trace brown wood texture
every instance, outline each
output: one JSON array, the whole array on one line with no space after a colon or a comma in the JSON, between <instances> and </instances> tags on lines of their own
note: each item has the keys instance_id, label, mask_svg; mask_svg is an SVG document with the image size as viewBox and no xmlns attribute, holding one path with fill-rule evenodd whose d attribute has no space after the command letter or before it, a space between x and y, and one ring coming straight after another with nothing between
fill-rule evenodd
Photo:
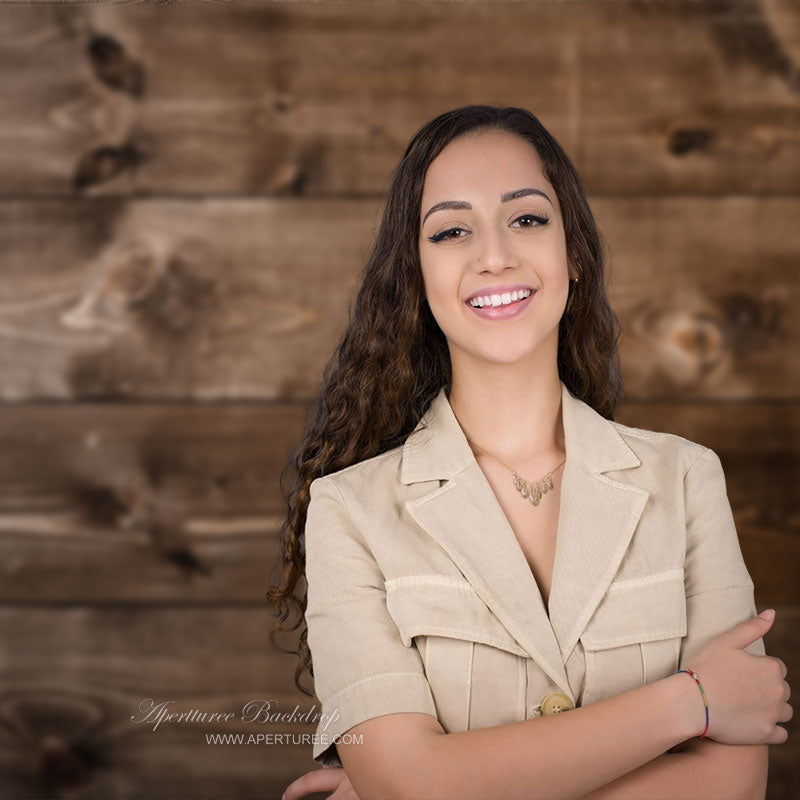
<instances>
[{"instance_id":1,"label":"brown wood texture","mask_svg":"<svg viewBox=\"0 0 800 800\"><path fill-rule=\"evenodd\" d=\"M311 396L347 316L359 270L365 261L384 205L381 200L272 198L132 201L107 206L99 200L0 201L0 249L6 261L0 279L0 399L266 399ZM800 316L800 270L796 269L800 245L800 197L662 198L643 199L590 197L594 214L609 242L609 297L623 325L622 349L626 391L632 399L660 399L678 396L711 399L795 398L800 380Z\"/></svg>"},{"instance_id":2,"label":"brown wood texture","mask_svg":"<svg viewBox=\"0 0 800 800\"><path fill-rule=\"evenodd\" d=\"M268 609L253 604L186 608L178 605L108 606L57 608L48 605L0 608L0 629L8 648L2 659L2 687L0 691L0 769L4 798L105 797L278 798L291 780L309 769L309 746L274 738L312 734L317 725L256 716L267 700L269 713L317 713L319 702L299 694L293 686L294 657L270 654L263 643L272 622ZM197 711L232 715L217 721L185 718L159 721L152 711L163 703L169 713ZM244 735L244 740L209 740L215 734ZM250 734L274 737L250 741Z\"/></svg>"},{"instance_id":3,"label":"brown wood texture","mask_svg":"<svg viewBox=\"0 0 800 800\"><path fill-rule=\"evenodd\" d=\"M0 84L3 194L41 195L72 194L76 186L95 194L240 194L288 192L306 195L380 194L411 133L425 120L463 103L495 102L532 108L575 160L592 193L763 193L796 193L800 150L797 65L800 60L800 31L795 0L544 1L540 2L264 3L83 3L3 8L3 67L16 77Z\"/></svg>"},{"instance_id":4,"label":"brown wood texture","mask_svg":"<svg viewBox=\"0 0 800 800\"><path fill-rule=\"evenodd\" d=\"M278 797L290 780L315 767L308 744L206 744L205 733L311 733L314 725L173 723L153 732L130 720L145 697L175 700L175 710L238 711L252 698L274 698L282 711L314 704L293 686L295 657L271 649L267 634L274 621L265 600L285 509L279 479L327 360L345 323L359 271L368 256L391 173L412 133L430 117L465 103L500 103L532 109L574 160L609 248L609 295L623 326L621 352L626 395L617 417L624 424L676 433L713 448L720 456L758 607L778 609L766 650L787 662L789 684L800 667L797 579L800 427L798 335L800 220L800 8L794 0L537 0L533 2L33 2L0 7L0 403L0 797ZM787 744L771 747L768 800L788 800L800 794L795 722Z\"/></svg>"},{"instance_id":5,"label":"brown wood texture","mask_svg":"<svg viewBox=\"0 0 800 800\"><path fill-rule=\"evenodd\" d=\"M300 435L305 408L292 404L236 405L185 404L166 405L82 404L6 406L0 410L0 435L4 456L0 464L0 599L8 602L97 603L264 603L270 565L278 556L278 533L286 510L279 483L291 449ZM289 490L291 473L287 467L283 485Z\"/></svg>"}]
</instances>

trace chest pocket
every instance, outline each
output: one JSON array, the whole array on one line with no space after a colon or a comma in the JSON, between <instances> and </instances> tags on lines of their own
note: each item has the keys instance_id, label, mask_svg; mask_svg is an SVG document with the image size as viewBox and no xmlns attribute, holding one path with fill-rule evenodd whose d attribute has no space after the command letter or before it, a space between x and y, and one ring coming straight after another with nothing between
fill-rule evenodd
<instances>
[{"instance_id":1,"label":"chest pocket","mask_svg":"<svg viewBox=\"0 0 800 800\"><path fill-rule=\"evenodd\" d=\"M448 733L524 720L527 683L527 655L466 580L437 575L418 575L386 580L387 609L397 627L404 645L417 647L421 655L441 726Z\"/></svg>"},{"instance_id":2,"label":"chest pocket","mask_svg":"<svg viewBox=\"0 0 800 800\"><path fill-rule=\"evenodd\" d=\"M586 679L582 705L604 699L666 677L678 669L681 640L687 631L683 567L662 572L613 582L586 627L581 638L586 660Z\"/></svg>"}]
</instances>

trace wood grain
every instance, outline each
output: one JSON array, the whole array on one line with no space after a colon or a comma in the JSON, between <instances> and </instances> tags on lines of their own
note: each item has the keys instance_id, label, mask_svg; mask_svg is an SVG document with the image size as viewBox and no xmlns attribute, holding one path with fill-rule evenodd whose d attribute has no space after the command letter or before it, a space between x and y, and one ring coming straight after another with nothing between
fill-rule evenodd
<instances>
[{"instance_id":1,"label":"wood grain","mask_svg":"<svg viewBox=\"0 0 800 800\"><path fill-rule=\"evenodd\" d=\"M347 321L360 270L366 262L384 203L366 199L219 198L211 200L138 200L106 208L97 201L0 201L0 249L6 261L0 275L0 396L4 400L183 399L213 400L309 398ZM796 267L800 244L800 201L797 197L639 198L590 198L596 219L608 241L608 295L623 325L621 352L627 396L632 400L684 398L728 400L798 398L800 359L795 343L800 337L800 273Z\"/></svg>"},{"instance_id":2,"label":"wood grain","mask_svg":"<svg viewBox=\"0 0 800 800\"><path fill-rule=\"evenodd\" d=\"M608 247L608 291L623 326L621 349L625 394L617 419L628 425L676 433L713 448L721 457L743 552L756 586L757 607L778 609L766 652L785 661L790 685L800 657L797 580L800 417L798 338L800 219L800 8L794 0L451 2L30 2L4 3L0 15L0 383L0 795L7 797L278 797L291 780L314 767L309 745L205 744L206 732L251 732L252 724L166 725L154 732L130 720L143 698L174 699L177 709L238 710L251 698L273 697L282 708L313 705L293 684L295 657L272 650L267 635L274 621L265 599L285 508L280 478L332 349L346 324L359 272L368 258L393 170L411 136L426 120L464 103L497 103L530 108L556 137L575 164ZM789 742L771 748L768 800L797 797L799 758L791 721ZM293 732L315 728L274 724L269 729Z\"/></svg>"},{"instance_id":3,"label":"wood grain","mask_svg":"<svg viewBox=\"0 0 800 800\"><path fill-rule=\"evenodd\" d=\"M16 78L0 85L1 193L14 196L50 196L78 191L96 194L236 194L373 195L382 193L405 143L422 123L448 108L468 103L503 103L532 109L573 157L591 193L659 194L796 193L800 159L799 84L800 34L794 0L738 0L650 2L561 0L557 2L219 3L65 3L3 7L1 62Z\"/></svg>"},{"instance_id":4,"label":"wood grain","mask_svg":"<svg viewBox=\"0 0 800 800\"><path fill-rule=\"evenodd\" d=\"M5 643L0 664L0 770L4 797L25 798L58 797L278 797L294 778L316 766L310 759L311 741L286 737L311 736L317 723L264 718L264 714L290 714L297 705L296 718L314 719L321 706L293 687L294 657L273 651L264 640L272 621L267 608L218 606L207 609L163 606L135 607L109 605L104 608L0 607L0 625ZM157 721L152 712L163 704L168 713L188 712L229 714L228 718L209 721L188 718ZM244 739L208 740L215 734L243 735ZM272 735L273 739L251 740L250 734Z\"/></svg>"}]
</instances>

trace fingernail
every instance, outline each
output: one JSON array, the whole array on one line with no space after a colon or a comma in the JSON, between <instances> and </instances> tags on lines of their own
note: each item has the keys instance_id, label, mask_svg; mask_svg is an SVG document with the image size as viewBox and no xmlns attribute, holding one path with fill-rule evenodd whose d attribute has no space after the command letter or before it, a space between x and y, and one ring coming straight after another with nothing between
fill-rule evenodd
<instances>
[{"instance_id":1,"label":"fingernail","mask_svg":"<svg viewBox=\"0 0 800 800\"><path fill-rule=\"evenodd\" d=\"M775 609L767 609L758 615L762 618L768 620L772 620L775 615Z\"/></svg>"}]
</instances>

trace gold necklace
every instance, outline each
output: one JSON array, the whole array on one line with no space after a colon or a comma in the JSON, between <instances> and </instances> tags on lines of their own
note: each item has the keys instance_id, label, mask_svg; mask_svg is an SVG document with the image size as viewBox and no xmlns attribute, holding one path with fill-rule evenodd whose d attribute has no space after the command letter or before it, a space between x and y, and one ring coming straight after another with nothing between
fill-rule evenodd
<instances>
[{"instance_id":1,"label":"gold necklace","mask_svg":"<svg viewBox=\"0 0 800 800\"><path fill-rule=\"evenodd\" d=\"M471 447L492 457L512 472L514 486L523 497L529 500L532 505L538 506L543 495L554 488L552 474L566 462L566 457L559 465L549 472L540 480L532 483L520 477L518 473L495 456L484 449L476 446L468 438L467 440Z\"/></svg>"}]
</instances>

